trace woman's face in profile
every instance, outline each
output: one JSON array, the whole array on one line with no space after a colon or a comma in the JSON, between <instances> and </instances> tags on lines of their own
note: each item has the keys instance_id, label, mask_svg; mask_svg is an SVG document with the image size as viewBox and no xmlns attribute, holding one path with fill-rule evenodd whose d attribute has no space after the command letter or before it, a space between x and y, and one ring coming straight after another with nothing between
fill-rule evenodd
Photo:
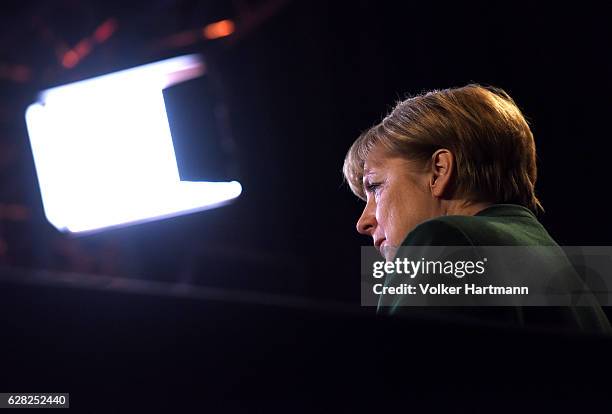
<instances>
[{"instance_id":1,"label":"woman's face in profile","mask_svg":"<svg viewBox=\"0 0 612 414\"><path fill-rule=\"evenodd\" d=\"M367 199L365 208L357 223L357 232L372 237L374 243L386 260L392 260L395 253L395 248L401 245L407 234L422 222L440 215L439 205L429 189L429 182L430 176L417 161L413 161L398 157L392 157L376 147L370 153L364 164L364 175L363 184Z\"/></svg>"}]
</instances>

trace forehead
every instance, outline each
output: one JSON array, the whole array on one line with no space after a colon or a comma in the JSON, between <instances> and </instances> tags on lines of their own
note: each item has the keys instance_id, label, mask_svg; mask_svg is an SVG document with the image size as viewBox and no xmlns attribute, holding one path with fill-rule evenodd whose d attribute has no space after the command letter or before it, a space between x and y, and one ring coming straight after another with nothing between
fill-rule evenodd
<instances>
[{"instance_id":1,"label":"forehead","mask_svg":"<svg viewBox=\"0 0 612 414\"><path fill-rule=\"evenodd\" d=\"M364 161L364 177L370 173L374 170L389 167L391 158L388 152L380 148L380 146L377 146L370 151Z\"/></svg>"},{"instance_id":2,"label":"forehead","mask_svg":"<svg viewBox=\"0 0 612 414\"><path fill-rule=\"evenodd\" d=\"M392 154L386 151L379 150L375 151L373 150L367 157L364 163L363 176L363 182L365 183L369 176L382 174L387 176L390 175L398 177L406 177L412 179L417 175L423 172L425 167L421 161L407 159L398 155Z\"/></svg>"},{"instance_id":3,"label":"forehead","mask_svg":"<svg viewBox=\"0 0 612 414\"><path fill-rule=\"evenodd\" d=\"M379 172L393 172L393 173L402 171L411 170L415 168L415 162L407 159L396 154L392 154L387 150L378 148L374 148L368 155L364 161L363 177Z\"/></svg>"}]
</instances>

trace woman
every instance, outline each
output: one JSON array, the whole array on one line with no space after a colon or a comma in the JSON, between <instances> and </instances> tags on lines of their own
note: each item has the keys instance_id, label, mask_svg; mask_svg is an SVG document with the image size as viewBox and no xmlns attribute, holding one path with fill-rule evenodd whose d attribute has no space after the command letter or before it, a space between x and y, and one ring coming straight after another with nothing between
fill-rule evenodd
<instances>
[{"instance_id":1,"label":"woman","mask_svg":"<svg viewBox=\"0 0 612 414\"><path fill-rule=\"evenodd\" d=\"M344 162L343 173L353 192L367 203L357 223L357 232L372 237L374 245L388 261L392 260L399 246L558 246L534 216L543 209L534 190L537 175L535 146L532 133L523 115L511 97L501 89L471 84L464 87L429 92L400 102L381 122L363 133L350 148ZM536 320L546 325L602 332L611 330L607 318L597 303L593 302L587 307L572 307L548 309L509 308L484 311L487 316L524 326ZM381 297L378 311L396 313L411 309L403 306L408 296L389 304ZM468 314L474 315L479 309L471 309Z\"/></svg>"}]
</instances>

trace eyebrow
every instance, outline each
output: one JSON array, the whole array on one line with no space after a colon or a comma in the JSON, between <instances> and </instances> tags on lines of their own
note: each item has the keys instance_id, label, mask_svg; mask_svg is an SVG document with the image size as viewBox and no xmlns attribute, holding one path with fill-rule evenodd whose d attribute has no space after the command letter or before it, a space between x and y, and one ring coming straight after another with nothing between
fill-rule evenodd
<instances>
[{"instance_id":1,"label":"eyebrow","mask_svg":"<svg viewBox=\"0 0 612 414\"><path fill-rule=\"evenodd\" d=\"M365 168L363 173L363 177L364 179L368 176L373 175L375 173L372 168Z\"/></svg>"}]
</instances>

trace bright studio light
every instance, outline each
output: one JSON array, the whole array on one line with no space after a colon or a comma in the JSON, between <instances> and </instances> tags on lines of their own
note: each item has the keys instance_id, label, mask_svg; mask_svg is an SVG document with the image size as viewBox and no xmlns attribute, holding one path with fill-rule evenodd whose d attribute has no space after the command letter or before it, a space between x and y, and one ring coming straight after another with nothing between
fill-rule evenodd
<instances>
[{"instance_id":1,"label":"bright studio light","mask_svg":"<svg viewBox=\"0 0 612 414\"><path fill-rule=\"evenodd\" d=\"M52 225L62 231L81 232L175 216L220 206L239 196L242 186L237 182L181 182L173 146L162 90L170 85L203 75L205 65L195 56L191 55L166 60L42 91L37 102L26 109L26 120L46 217Z\"/></svg>"}]
</instances>

